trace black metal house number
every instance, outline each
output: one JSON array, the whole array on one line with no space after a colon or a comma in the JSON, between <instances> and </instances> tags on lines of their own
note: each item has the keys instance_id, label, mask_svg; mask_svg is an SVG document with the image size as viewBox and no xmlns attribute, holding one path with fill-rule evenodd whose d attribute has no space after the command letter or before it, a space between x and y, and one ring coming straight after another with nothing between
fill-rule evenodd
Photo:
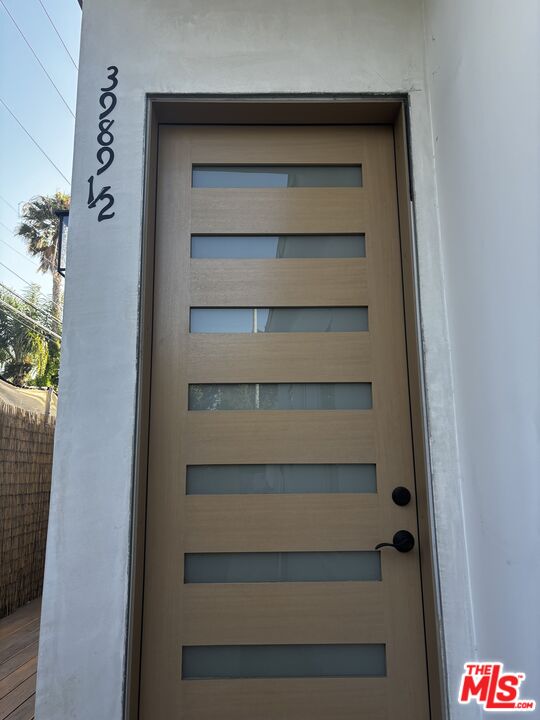
<instances>
[{"instance_id":1,"label":"black metal house number","mask_svg":"<svg viewBox=\"0 0 540 720\"><path fill-rule=\"evenodd\" d=\"M99 115L97 142L99 146L96 154L96 158L100 166L95 173L96 177L102 175L114 162L114 152L113 148L114 136L111 129L115 122L113 118L108 117L114 109L117 103L117 97L114 91L118 83L118 67L109 65L107 78L111 85L101 88L101 94L99 98L99 103L102 109ZM96 193L94 186L94 174L87 179L89 184L87 205L90 210L99 206L98 222L114 218L115 212L109 212L114 204L114 195L110 192L111 186L105 185Z\"/></svg>"}]
</instances>

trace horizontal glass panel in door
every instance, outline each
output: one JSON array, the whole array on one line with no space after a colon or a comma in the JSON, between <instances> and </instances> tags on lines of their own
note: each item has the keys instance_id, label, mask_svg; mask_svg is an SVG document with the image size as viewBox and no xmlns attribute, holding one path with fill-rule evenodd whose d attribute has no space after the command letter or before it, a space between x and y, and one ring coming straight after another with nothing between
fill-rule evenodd
<instances>
[{"instance_id":1,"label":"horizontal glass panel in door","mask_svg":"<svg viewBox=\"0 0 540 720\"><path fill-rule=\"evenodd\" d=\"M182 647L182 676L185 680L208 679L341 677L386 677L386 656L384 644L341 644L277 645L238 645L186 646Z\"/></svg>"},{"instance_id":2,"label":"horizontal glass panel in door","mask_svg":"<svg viewBox=\"0 0 540 720\"><path fill-rule=\"evenodd\" d=\"M362 187L362 169L360 165L222 165L210 166L194 165L192 172L192 188L281 188L304 187Z\"/></svg>"},{"instance_id":3,"label":"horizontal glass panel in door","mask_svg":"<svg viewBox=\"0 0 540 720\"><path fill-rule=\"evenodd\" d=\"M190 308L190 332L195 333L246 333L299 332L364 332L368 330L368 307L312 307L300 308Z\"/></svg>"},{"instance_id":4,"label":"horizontal glass panel in door","mask_svg":"<svg viewBox=\"0 0 540 720\"><path fill-rule=\"evenodd\" d=\"M330 552L256 552L234 553L194 553L185 555L184 568L184 583L245 583L268 582L338 582L361 581L381 581L380 553L376 551L354 551Z\"/></svg>"},{"instance_id":5,"label":"horizontal glass panel in door","mask_svg":"<svg viewBox=\"0 0 540 720\"><path fill-rule=\"evenodd\" d=\"M352 258L365 257L366 253L365 234L355 235L297 235L263 236L192 236L191 243L191 257L202 259L252 259L337 258Z\"/></svg>"},{"instance_id":6,"label":"horizontal glass panel in door","mask_svg":"<svg viewBox=\"0 0 540 720\"><path fill-rule=\"evenodd\" d=\"M376 469L374 464L253 464L251 465L204 465L187 467L186 484L186 495L262 494L345 493L376 493Z\"/></svg>"},{"instance_id":7,"label":"horizontal glass panel in door","mask_svg":"<svg viewBox=\"0 0 540 720\"><path fill-rule=\"evenodd\" d=\"M372 408L372 396L371 383L230 383L226 384L189 384L189 410L196 411L280 410L364 410Z\"/></svg>"}]
</instances>

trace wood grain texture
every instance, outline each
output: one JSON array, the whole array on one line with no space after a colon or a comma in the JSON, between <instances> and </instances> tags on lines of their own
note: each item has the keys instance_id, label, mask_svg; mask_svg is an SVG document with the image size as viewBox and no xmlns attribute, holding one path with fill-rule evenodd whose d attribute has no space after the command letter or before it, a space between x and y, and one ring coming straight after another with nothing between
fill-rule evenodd
<instances>
[{"instance_id":1,"label":"wood grain texture","mask_svg":"<svg viewBox=\"0 0 540 720\"><path fill-rule=\"evenodd\" d=\"M261 412L249 411L229 411L225 412L201 411L187 413L185 428L186 439L185 464L268 463L276 462L285 463L367 463L376 461L376 447L374 433L374 421L375 411L274 411L266 410Z\"/></svg>"},{"instance_id":2,"label":"wood grain texture","mask_svg":"<svg viewBox=\"0 0 540 720\"><path fill-rule=\"evenodd\" d=\"M31 676L22 681L19 685L3 698L0 701L0 718L4 719L9 717L11 713L26 701L35 693L36 681L35 673L31 675Z\"/></svg>"},{"instance_id":3,"label":"wood grain texture","mask_svg":"<svg viewBox=\"0 0 540 720\"><path fill-rule=\"evenodd\" d=\"M29 623L34 621L39 615L41 607L41 597L24 605L14 612L0 620L0 642L13 633L18 631Z\"/></svg>"},{"instance_id":4,"label":"wood grain texture","mask_svg":"<svg viewBox=\"0 0 540 720\"><path fill-rule=\"evenodd\" d=\"M368 302L367 261L362 258L347 259L284 259L246 260L210 260L192 259L191 264L191 304L195 307L303 307L367 306Z\"/></svg>"},{"instance_id":5,"label":"wood grain texture","mask_svg":"<svg viewBox=\"0 0 540 720\"><path fill-rule=\"evenodd\" d=\"M38 649L38 640L26 645L20 650L15 650L14 654L9 657L0 664L0 681L2 681L9 675L33 658L37 657Z\"/></svg>"},{"instance_id":6,"label":"wood grain texture","mask_svg":"<svg viewBox=\"0 0 540 720\"><path fill-rule=\"evenodd\" d=\"M19 631L25 626L34 621L39 617L41 605L41 598L28 603L9 615L0 620L0 644L9 635Z\"/></svg>"},{"instance_id":7,"label":"wood grain texture","mask_svg":"<svg viewBox=\"0 0 540 720\"><path fill-rule=\"evenodd\" d=\"M362 188L282 188L274 189L197 189L191 190L191 234L329 234L369 232L365 208L366 196Z\"/></svg>"},{"instance_id":8,"label":"wood grain texture","mask_svg":"<svg viewBox=\"0 0 540 720\"><path fill-rule=\"evenodd\" d=\"M230 718L236 720L274 720L278 718L293 718L299 720L386 720L390 717L387 713L388 680L384 678L354 678L348 679L332 678L310 679L244 680L224 681L220 680L186 681L181 682L184 705L183 720L215 720L217 707L221 718Z\"/></svg>"},{"instance_id":9,"label":"wood grain texture","mask_svg":"<svg viewBox=\"0 0 540 720\"><path fill-rule=\"evenodd\" d=\"M27 646L37 641L39 636L39 629L40 623L39 618L36 618L18 630L4 638L0 644L0 666L11 657Z\"/></svg>"},{"instance_id":10,"label":"wood grain texture","mask_svg":"<svg viewBox=\"0 0 540 720\"><path fill-rule=\"evenodd\" d=\"M323 129L304 125L300 128L287 128L246 126L239 132L237 127L210 127L194 126L189 129L192 160L193 164L277 164L292 165L297 164L316 165L320 164L341 165L359 164L364 166L372 143L380 140L381 136L388 128L364 126L360 130L358 126L348 127L342 125Z\"/></svg>"},{"instance_id":11,"label":"wood grain texture","mask_svg":"<svg viewBox=\"0 0 540 720\"><path fill-rule=\"evenodd\" d=\"M11 692L23 682L23 681L36 674L37 670L37 656L32 656L29 660L20 666L0 681L0 700L4 698L7 694Z\"/></svg>"},{"instance_id":12,"label":"wood grain texture","mask_svg":"<svg viewBox=\"0 0 540 720\"><path fill-rule=\"evenodd\" d=\"M252 382L333 382L337 376L344 382L369 382L372 376L369 332L347 332L343 333L301 333L213 334L191 334L187 340L187 377L189 383Z\"/></svg>"},{"instance_id":13,"label":"wood grain texture","mask_svg":"<svg viewBox=\"0 0 540 720\"><path fill-rule=\"evenodd\" d=\"M243 586L191 587L182 583L182 565L185 552L369 549L401 528L416 533L415 502L402 509L390 500L395 485L414 487L393 138L391 128L194 128L166 127L161 129L156 225L155 280L145 579L141 681L141 719L181 718L272 719L276 718L313 719L428 720L428 708L418 549L404 556L391 550L381 553L382 581L339 594L335 583L257 584L242 594ZM181 681L180 650L187 641L254 643L270 637L273 627L276 638L338 639L375 637L386 645L387 678L353 679ZM372 496L185 496L185 469L187 464L256 463L349 463L376 462L379 493ZM369 306L370 330L353 339L320 337L320 353L312 333L294 337L191 337L188 330L190 306L353 304L364 297ZM356 381L373 382L374 410L365 411L312 411L188 412L188 382L257 382ZM190 234L277 234L366 232L367 258L348 262L272 261L193 262L190 258ZM362 188L297 188L262 190L191 189L192 163L361 163L365 182Z\"/></svg>"},{"instance_id":14,"label":"wood grain texture","mask_svg":"<svg viewBox=\"0 0 540 720\"><path fill-rule=\"evenodd\" d=\"M187 585L184 589L185 599L183 622L183 640L186 645L224 644L351 643L384 643L386 635L382 588L381 582L312 582L308 583L279 583Z\"/></svg>"},{"instance_id":15,"label":"wood grain texture","mask_svg":"<svg viewBox=\"0 0 540 720\"><path fill-rule=\"evenodd\" d=\"M372 356L374 405L377 409L375 431L377 447L377 473L382 512L381 527L410 530L417 540L415 548L405 556L388 558L384 574L385 600L388 633L387 648L387 669L389 680L388 710L390 718L403 717L404 708L408 708L412 718L423 718L429 715L420 575L409 393L403 306L402 270L400 252L393 135L389 129L387 137L369 147L367 165L373 169L366 183L371 229L366 251L369 263L370 329ZM391 500L391 493L396 484L407 486L414 500L405 507L396 506Z\"/></svg>"},{"instance_id":16,"label":"wood grain texture","mask_svg":"<svg viewBox=\"0 0 540 720\"><path fill-rule=\"evenodd\" d=\"M375 494L357 494L321 495L285 495L191 496L185 499L184 546L186 552L238 552L355 550L372 549L377 542L380 533L379 500Z\"/></svg>"},{"instance_id":17,"label":"wood grain texture","mask_svg":"<svg viewBox=\"0 0 540 720\"><path fill-rule=\"evenodd\" d=\"M41 597L0 620L0 720L32 720L34 716L35 692L40 611L41 605Z\"/></svg>"},{"instance_id":18,"label":"wood grain texture","mask_svg":"<svg viewBox=\"0 0 540 720\"><path fill-rule=\"evenodd\" d=\"M32 693L26 700L7 716L6 720L34 720L35 716L35 693Z\"/></svg>"}]
</instances>

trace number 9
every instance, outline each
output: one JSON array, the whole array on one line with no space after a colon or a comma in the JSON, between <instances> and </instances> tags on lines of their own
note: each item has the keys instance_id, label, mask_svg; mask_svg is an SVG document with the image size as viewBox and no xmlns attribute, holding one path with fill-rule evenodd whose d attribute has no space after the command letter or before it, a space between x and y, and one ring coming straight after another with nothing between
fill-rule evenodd
<instances>
[{"instance_id":1,"label":"number 9","mask_svg":"<svg viewBox=\"0 0 540 720\"><path fill-rule=\"evenodd\" d=\"M112 164L115 156L112 148L108 147L101 147L96 154L97 159L101 166L97 171L97 175L99 175L106 171ZM108 158L105 160L103 159L106 154Z\"/></svg>"}]
</instances>

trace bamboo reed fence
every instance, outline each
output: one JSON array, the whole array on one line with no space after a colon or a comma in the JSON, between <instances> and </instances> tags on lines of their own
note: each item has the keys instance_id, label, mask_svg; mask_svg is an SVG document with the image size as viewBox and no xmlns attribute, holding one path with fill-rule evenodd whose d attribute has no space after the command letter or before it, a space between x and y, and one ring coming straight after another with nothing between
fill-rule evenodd
<instances>
[{"instance_id":1,"label":"bamboo reed fence","mask_svg":"<svg viewBox=\"0 0 540 720\"><path fill-rule=\"evenodd\" d=\"M49 504L55 422L42 416L0 402L0 617L7 615L25 603L39 596L42 590Z\"/></svg>"}]
</instances>

